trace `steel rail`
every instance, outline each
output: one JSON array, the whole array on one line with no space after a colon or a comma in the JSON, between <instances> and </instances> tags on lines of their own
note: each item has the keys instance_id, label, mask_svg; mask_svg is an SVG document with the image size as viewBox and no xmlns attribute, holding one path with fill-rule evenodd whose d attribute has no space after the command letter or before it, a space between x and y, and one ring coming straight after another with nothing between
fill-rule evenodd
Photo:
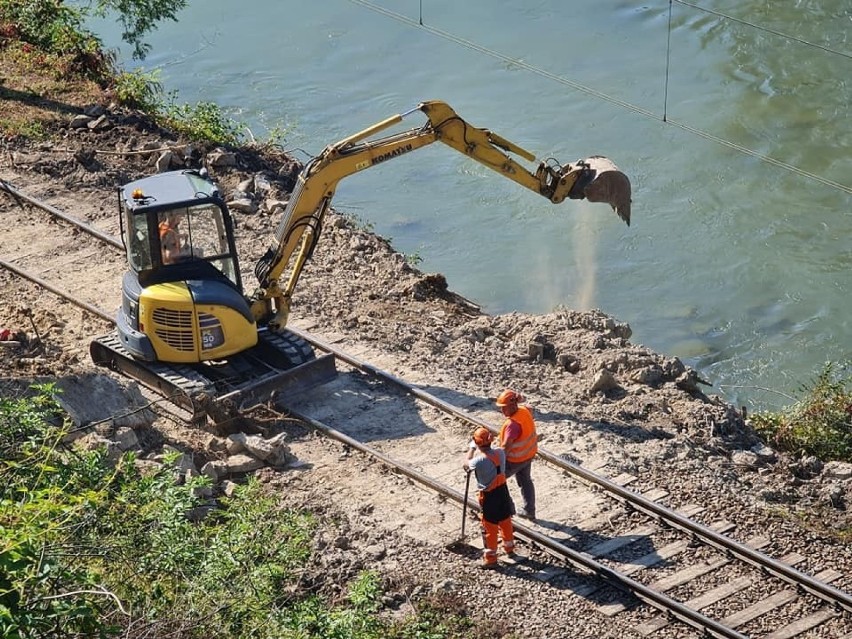
<instances>
[{"instance_id":1,"label":"steel rail","mask_svg":"<svg viewBox=\"0 0 852 639\"><path fill-rule=\"evenodd\" d=\"M109 322L114 323L115 319L104 311L66 292L64 292L37 276L5 260L0 259L0 267L4 268L26 279L67 300L89 312Z\"/></svg>"},{"instance_id":2,"label":"steel rail","mask_svg":"<svg viewBox=\"0 0 852 639\"><path fill-rule=\"evenodd\" d=\"M534 543L580 568L590 571L610 584L635 596L646 603L696 629L724 639L748 639L748 637L649 587L594 560L591 556L574 550L520 523L513 522L514 531L518 536ZM292 416L308 424L325 435L371 456L390 468L442 495L464 505L464 496L459 492L403 463L394 460L383 453L309 416L289 408L282 404L278 404L279 408L286 411ZM467 507L478 512L480 506L469 498Z\"/></svg>"},{"instance_id":3,"label":"steel rail","mask_svg":"<svg viewBox=\"0 0 852 639\"><path fill-rule=\"evenodd\" d=\"M102 241L124 251L124 246L122 242L114 237L103 232L86 222L60 210L45 202L31 196L25 194L16 188L7 181L0 179L0 191L4 191L11 195L20 205L22 200L35 207L43 210L56 217L60 218Z\"/></svg>"},{"instance_id":4,"label":"steel rail","mask_svg":"<svg viewBox=\"0 0 852 639\"><path fill-rule=\"evenodd\" d=\"M538 456L578 478L586 484L598 487L626 502L631 507L692 536L702 539L705 543L734 556L814 595L834 605L838 605L852 612L852 595L823 582L788 565L740 543L647 498L539 447ZM396 385L423 401L477 427L484 427L496 434L497 430L492 425L428 392L414 386L394 375L348 354L328 343L289 326L288 329L319 348L334 355L352 366Z\"/></svg>"}]
</instances>

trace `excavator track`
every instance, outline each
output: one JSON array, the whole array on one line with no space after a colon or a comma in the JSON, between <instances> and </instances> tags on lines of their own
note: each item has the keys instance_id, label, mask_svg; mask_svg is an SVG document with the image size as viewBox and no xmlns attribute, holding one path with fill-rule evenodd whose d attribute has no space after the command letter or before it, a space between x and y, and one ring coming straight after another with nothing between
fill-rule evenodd
<instances>
[{"instance_id":1,"label":"excavator track","mask_svg":"<svg viewBox=\"0 0 852 639\"><path fill-rule=\"evenodd\" d=\"M230 420L242 410L283 394L300 392L329 381L337 375L333 355L327 355L317 358L311 345L301 337L290 332L274 333L264 330L260 332L258 346L225 361L209 362L191 365L141 361L134 358L121 344L117 331L97 338L90 344L90 353L93 361L136 380L155 392L192 413L194 422L201 423L209 417L215 424Z\"/></svg>"},{"instance_id":2,"label":"excavator track","mask_svg":"<svg viewBox=\"0 0 852 639\"><path fill-rule=\"evenodd\" d=\"M167 399L193 413L194 419L198 417L197 397L206 395L215 394L215 385L195 368L186 365L143 362L135 359L121 344L116 330L106 335L95 338L90 345L90 354L94 363L126 375L161 395Z\"/></svg>"}]
</instances>

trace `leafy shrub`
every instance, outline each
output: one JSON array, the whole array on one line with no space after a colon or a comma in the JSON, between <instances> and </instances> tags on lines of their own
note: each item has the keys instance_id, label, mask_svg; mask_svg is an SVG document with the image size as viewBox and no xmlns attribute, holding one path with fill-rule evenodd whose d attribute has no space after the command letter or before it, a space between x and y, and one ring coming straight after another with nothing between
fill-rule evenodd
<instances>
[{"instance_id":1,"label":"leafy shrub","mask_svg":"<svg viewBox=\"0 0 852 639\"><path fill-rule=\"evenodd\" d=\"M71 541L73 527L90 504L99 501L99 495L61 460L59 444L65 432L50 425L59 409L51 397L53 386L37 386L39 393L34 400L0 399L0 636L11 638L50 636L71 636L77 633L96 635L106 627L100 620L102 609L100 599L105 593L99 589L86 569L62 560L75 547ZM71 465L97 467L97 452L72 458Z\"/></svg>"},{"instance_id":2,"label":"leafy shrub","mask_svg":"<svg viewBox=\"0 0 852 639\"><path fill-rule=\"evenodd\" d=\"M82 8L54 0L0 0L0 31L4 35L31 46L39 51L28 50L25 45L23 51L42 59L48 55L54 68L77 72L94 77L101 77L108 71L107 58L101 53L102 43L99 38L83 27L86 13Z\"/></svg>"},{"instance_id":3,"label":"leafy shrub","mask_svg":"<svg viewBox=\"0 0 852 639\"><path fill-rule=\"evenodd\" d=\"M825 461L831 460L852 461L852 380L846 371L847 367L828 363L812 383L802 387L802 398L784 411L754 414L752 421L759 434L780 449L800 455L813 455Z\"/></svg>"},{"instance_id":4,"label":"leafy shrub","mask_svg":"<svg viewBox=\"0 0 852 639\"><path fill-rule=\"evenodd\" d=\"M145 72L141 67L129 72L125 71L116 72L112 80L112 89L115 97L121 104L147 112L155 114L161 109L162 89L157 71Z\"/></svg>"},{"instance_id":5,"label":"leafy shrub","mask_svg":"<svg viewBox=\"0 0 852 639\"><path fill-rule=\"evenodd\" d=\"M102 42L83 26L89 16L104 16L113 11L123 28L122 39L133 47L133 58L143 59L151 48L142 38L155 28L157 23L165 19L175 20L177 12L186 6L186 0L97 0L85 3L70 3L59 0L0 0L0 34L9 35L37 46L47 52L63 54L72 53L83 63L95 65L87 68L94 70L100 69Z\"/></svg>"},{"instance_id":6,"label":"leafy shrub","mask_svg":"<svg viewBox=\"0 0 852 639\"><path fill-rule=\"evenodd\" d=\"M244 126L225 115L222 110L217 104L209 102L199 102L195 105L183 104L177 104L173 101L161 111L160 119L168 127L182 133L192 140L214 142L237 146L242 138L240 131Z\"/></svg>"}]
</instances>

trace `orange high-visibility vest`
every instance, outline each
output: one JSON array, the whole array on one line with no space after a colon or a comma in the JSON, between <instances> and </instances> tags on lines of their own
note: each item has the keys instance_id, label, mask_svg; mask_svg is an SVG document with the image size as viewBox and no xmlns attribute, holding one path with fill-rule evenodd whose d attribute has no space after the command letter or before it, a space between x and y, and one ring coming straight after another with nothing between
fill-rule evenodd
<instances>
[{"instance_id":1,"label":"orange high-visibility vest","mask_svg":"<svg viewBox=\"0 0 852 639\"><path fill-rule=\"evenodd\" d=\"M159 223L158 227L161 244L165 246L167 244L174 244L168 247L171 251L179 247L179 236L176 228L172 226L167 220Z\"/></svg>"},{"instance_id":2,"label":"orange high-visibility vest","mask_svg":"<svg viewBox=\"0 0 852 639\"><path fill-rule=\"evenodd\" d=\"M505 448L507 462L518 463L531 459L537 454L537 436L532 414L529 408L525 406L518 406L518 410L502 424L500 432L500 441L504 442L504 433L511 422L515 420L521 427L521 434L515 441L506 443Z\"/></svg>"},{"instance_id":3,"label":"orange high-visibility vest","mask_svg":"<svg viewBox=\"0 0 852 639\"><path fill-rule=\"evenodd\" d=\"M500 469L500 457L496 451L489 451L487 452L483 452L486 457L496 466L498 471L496 476L483 492L489 492L500 486L505 484L506 482L505 474Z\"/></svg>"}]
</instances>

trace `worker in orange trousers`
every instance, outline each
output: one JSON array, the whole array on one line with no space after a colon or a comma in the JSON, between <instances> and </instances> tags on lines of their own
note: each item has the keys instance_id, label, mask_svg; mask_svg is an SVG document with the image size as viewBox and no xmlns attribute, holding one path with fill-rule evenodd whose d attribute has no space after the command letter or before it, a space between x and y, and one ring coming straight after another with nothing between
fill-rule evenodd
<instances>
[{"instance_id":1,"label":"worker in orange trousers","mask_svg":"<svg viewBox=\"0 0 852 639\"><path fill-rule=\"evenodd\" d=\"M481 508L481 515L480 519L484 545L483 567L492 568L497 566L498 542L502 538L503 550L509 555L513 555L515 546L512 519L514 507L506 483L506 456L502 449L490 447L494 437L488 429L479 427L475 430L472 436L471 447L464 465L465 470L473 472L477 483L478 501Z\"/></svg>"}]
</instances>

